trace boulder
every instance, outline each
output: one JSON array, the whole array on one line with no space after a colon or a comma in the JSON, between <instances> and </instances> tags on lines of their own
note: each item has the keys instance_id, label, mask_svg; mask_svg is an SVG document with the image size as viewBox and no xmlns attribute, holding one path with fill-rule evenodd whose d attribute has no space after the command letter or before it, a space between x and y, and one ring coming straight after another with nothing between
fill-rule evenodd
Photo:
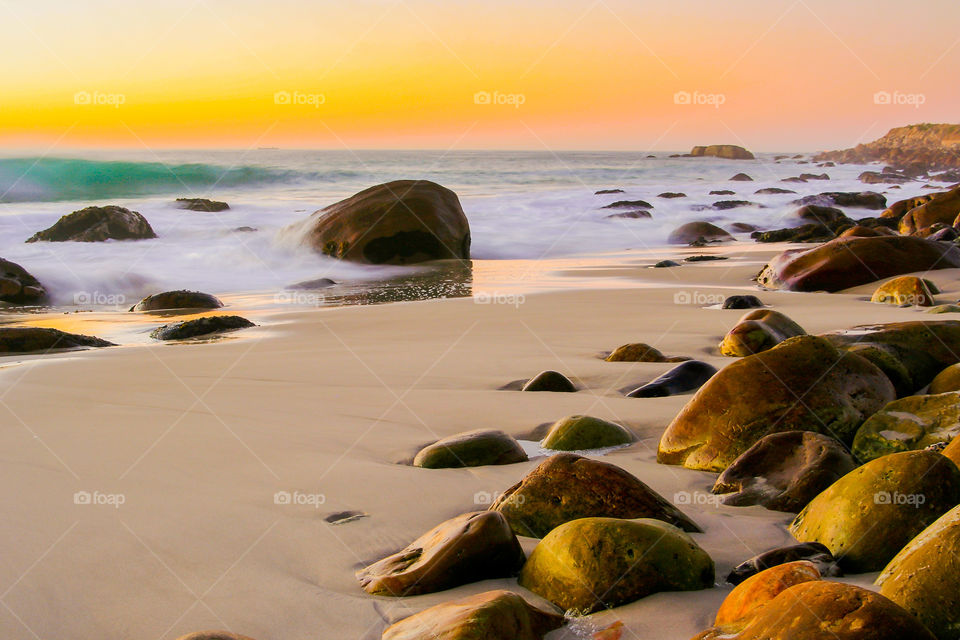
<instances>
[{"instance_id":1,"label":"boulder","mask_svg":"<svg viewBox=\"0 0 960 640\"><path fill-rule=\"evenodd\" d=\"M960 469L941 454L929 451L911 451L892 454L873 460L849 473L813 499L790 525L790 531L799 542L819 542L828 547L844 569L854 572L879 571L913 538L944 513L960 502Z\"/></svg>"},{"instance_id":2,"label":"boulder","mask_svg":"<svg viewBox=\"0 0 960 640\"><path fill-rule=\"evenodd\" d=\"M311 291L329 288L336 285L337 282L329 278L324 277L310 280L302 281L288 285L284 287L286 290L307 291Z\"/></svg>"},{"instance_id":3,"label":"boulder","mask_svg":"<svg viewBox=\"0 0 960 640\"><path fill-rule=\"evenodd\" d=\"M149 311L183 309L213 309L223 307L223 303L213 295L200 292L183 290L169 291L151 295L144 298L130 309L130 311Z\"/></svg>"},{"instance_id":4,"label":"boulder","mask_svg":"<svg viewBox=\"0 0 960 640\"><path fill-rule=\"evenodd\" d=\"M789 250L782 253L765 266L757 277L758 283L765 288L801 291L825 291L834 292L902 274L939 269L960 267L960 248L915 237L882 236L864 238L858 237L840 238L811 249Z\"/></svg>"},{"instance_id":5,"label":"boulder","mask_svg":"<svg viewBox=\"0 0 960 640\"><path fill-rule=\"evenodd\" d=\"M31 243L39 241L62 242L66 241L91 242L110 240L130 240L151 239L157 237L147 220L139 213L122 207L112 205L103 207L91 206L61 217L54 225L33 235L26 242Z\"/></svg>"},{"instance_id":6,"label":"boulder","mask_svg":"<svg viewBox=\"0 0 960 640\"><path fill-rule=\"evenodd\" d=\"M594 195L604 195L613 194L624 193L623 189L616 188L612 189L604 189L596 191Z\"/></svg>"},{"instance_id":7,"label":"boulder","mask_svg":"<svg viewBox=\"0 0 960 640\"><path fill-rule=\"evenodd\" d=\"M740 146L724 144L724 145L694 146L689 154L694 157L714 157L726 159L743 160L751 160L756 158L751 152Z\"/></svg>"},{"instance_id":8,"label":"boulder","mask_svg":"<svg viewBox=\"0 0 960 640\"><path fill-rule=\"evenodd\" d=\"M703 221L697 221L685 224L673 230L668 237L668 243L673 244L689 244L698 240L703 239L709 242L719 242L733 240L733 237L725 230L711 223Z\"/></svg>"},{"instance_id":9,"label":"boulder","mask_svg":"<svg viewBox=\"0 0 960 640\"><path fill-rule=\"evenodd\" d=\"M606 219L647 219L652 218L652 214L646 210L635 210L637 211L632 211L613 214L606 216Z\"/></svg>"},{"instance_id":10,"label":"boulder","mask_svg":"<svg viewBox=\"0 0 960 640\"><path fill-rule=\"evenodd\" d=\"M838 237L872 237L893 235L892 232L882 227L868 227L863 225L857 224L841 232Z\"/></svg>"},{"instance_id":11,"label":"boulder","mask_svg":"<svg viewBox=\"0 0 960 640\"><path fill-rule=\"evenodd\" d=\"M720 344L720 350L723 355L737 357L742 357L765 351L790 338L807 334L804 330L787 316L777 311L769 309L756 309L742 316L738 322L726 335Z\"/></svg>"},{"instance_id":12,"label":"boulder","mask_svg":"<svg viewBox=\"0 0 960 640\"><path fill-rule=\"evenodd\" d=\"M807 196L794 201L793 203L802 206L809 204L814 204L826 206L832 206L862 208L877 210L886 210L886 198L881 194L870 191L863 192L825 192L817 195Z\"/></svg>"},{"instance_id":13,"label":"boulder","mask_svg":"<svg viewBox=\"0 0 960 640\"><path fill-rule=\"evenodd\" d=\"M668 357L655 348L645 343L630 343L619 347L604 358L608 362L676 362L689 360L689 358L676 356Z\"/></svg>"},{"instance_id":14,"label":"boulder","mask_svg":"<svg viewBox=\"0 0 960 640\"><path fill-rule=\"evenodd\" d=\"M956 438L948 444L940 453L952 461L960 468L960 438Z\"/></svg>"},{"instance_id":15,"label":"boulder","mask_svg":"<svg viewBox=\"0 0 960 640\"><path fill-rule=\"evenodd\" d=\"M950 391L942 394L910 396L893 401L865 421L859 429L853 442L852 452L859 461L863 462L893 453L922 449L938 443L946 443L960 435L960 392Z\"/></svg>"},{"instance_id":16,"label":"boulder","mask_svg":"<svg viewBox=\"0 0 960 640\"><path fill-rule=\"evenodd\" d=\"M788 563L803 560L816 566L821 576L826 577L838 577L844 575L834 557L826 547L819 543L805 543L776 548L759 554L736 566L726 578L727 582L734 585L740 584L752 576L773 567Z\"/></svg>"},{"instance_id":17,"label":"boulder","mask_svg":"<svg viewBox=\"0 0 960 640\"><path fill-rule=\"evenodd\" d=\"M236 634L228 631L198 631L181 636L176 640L254 640L248 636Z\"/></svg>"},{"instance_id":18,"label":"boulder","mask_svg":"<svg viewBox=\"0 0 960 640\"><path fill-rule=\"evenodd\" d=\"M734 295L726 298L722 305L722 309L742 309L761 308L765 306L761 300L755 296L751 295Z\"/></svg>"},{"instance_id":19,"label":"boulder","mask_svg":"<svg viewBox=\"0 0 960 640\"><path fill-rule=\"evenodd\" d=\"M673 260L664 260L658 262L653 265L653 268L664 268L681 266L680 263Z\"/></svg>"},{"instance_id":20,"label":"boulder","mask_svg":"<svg viewBox=\"0 0 960 640\"><path fill-rule=\"evenodd\" d=\"M32 275L16 263L0 258L0 301L12 304L21 305L25 304L29 305L42 303L46 297L47 293L43 285Z\"/></svg>"},{"instance_id":21,"label":"boulder","mask_svg":"<svg viewBox=\"0 0 960 640\"><path fill-rule=\"evenodd\" d=\"M433 606L388 627L382 635L382 640L484 640L501 638L513 640L542 640L545 634L562 626L565 621L562 615L540 609L531 605L521 596L509 591L497 590L485 592Z\"/></svg>"},{"instance_id":22,"label":"boulder","mask_svg":"<svg viewBox=\"0 0 960 640\"><path fill-rule=\"evenodd\" d=\"M815 497L857 466L843 445L830 436L807 431L792 431L771 434L762 438L734 461L718 478L712 490L716 494L724 494L723 503L732 506L760 505L771 510L797 513Z\"/></svg>"},{"instance_id":23,"label":"boulder","mask_svg":"<svg viewBox=\"0 0 960 640\"><path fill-rule=\"evenodd\" d=\"M729 231L737 233L751 233L757 231L758 227L754 225L748 223L738 222L733 222L729 227Z\"/></svg>"},{"instance_id":24,"label":"boulder","mask_svg":"<svg viewBox=\"0 0 960 640\"><path fill-rule=\"evenodd\" d=\"M660 194L656 197L667 199L671 199L682 198L686 197L686 193L676 192L665 192Z\"/></svg>"},{"instance_id":25,"label":"boulder","mask_svg":"<svg viewBox=\"0 0 960 640\"><path fill-rule=\"evenodd\" d=\"M0 353L20 353L43 352L55 350L115 346L115 344L95 337L64 332L53 328L0 326Z\"/></svg>"},{"instance_id":26,"label":"boulder","mask_svg":"<svg viewBox=\"0 0 960 640\"><path fill-rule=\"evenodd\" d=\"M913 180L908 177L890 173L871 171L865 171L858 176L858 180L866 184L901 184Z\"/></svg>"},{"instance_id":27,"label":"boulder","mask_svg":"<svg viewBox=\"0 0 960 640\"><path fill-rule=\"evenodd\" d=\"M711 206L715 209L720 210L726 210L748 206L763 207L763 205L744 200L722 200L714 202Z\"/></svg>"},{"instance_id":28,"label":"boulder","mask_svg":"<svg viewBox=\"0 0 960 640\"><path fill-rule=\"evenodd\" d=\"M935 640L934 636L909 613L888 599L876 593L854 585L820 580L801 582L785 590L764 605L756 609L754 614L736 622L714 627L696 636L692 640L904 640Z\"/></svg>"},{"instance_id":29,"label":"boulder","mask_svg":"<svg viewBox=\"0 0 960 640\"><path fill-rule=\"evenodd\" d=\"M408 264L440 259L469 259L471 238L468 221L454 192L430 181L422 180L398 180L372 187L314 213L308 220L294 227L302 236L305 242L321 253L339 259L377 264Z\"/></svg>"},{"instance_id":30,"label":"boulder","mask_svg":"<svg viewBox=\"0 0 960 640\"><path fill-rule=\"evenodd\" d=\"M788 189L770 187L772 188L764 188L754 191L755 195L764 195L787 194L795 194L798 192Z\"/></svg>"},{"instance_id":31,"label":"boulder","mask_svg":"<svg viewBox=\"0 0 960 640\"><path fill-rule=\"evenodd\" d=\"M712 377L692 398L666 429L659 444L658 461L667 464L681 464L692 469L722 471L761 438L771 433L801 430L828 434L849 443L862 422L894 398L894 389L886 376L874 365L859 356L838 350L825 339L813 336L799 336L789 339L769 350L737 360Z\"/></svg>"},{"instance_id":32,"label":"boulder","mask_svg":"<svg viewBox=\"0 0 960 640\"><path fill-rule=\"evenodd\" d=\"M559 420L551 426L541 445L545 449L564 451L574 451L604 448L628 444L636 440L635 436L628 430L618 424L590 416L574 415Z\"/></svg>"},{"instance_id":33,"label":"boulder","mask_svg":"<svg viewBox=\"0 0 960 640\"><path fill-rule=\"evenodd\" d=\"M772 600L783 591L797 584L820 580L821 575L816 565L807 561L800 560L779 565L757 573L741 583L725 598L716 615L714 624L718 626L736 622L756 613L757 608Z\"/></svg>"},{"instance_id":34,"label":"boulder","mask_svg":"<svg viewBox=\"0 0 960 640\"><path fill-rule=\"evenodd\" d=\"M500 430L475 430L444 438L422 449L414 458L413 465L424 468L457 468L490 465L501 465L527 461L528 457L517 441L511 436Z\"/></svg>"},{"instance_id":35,"label":"boulder","mask_svg":"<svg viewBox=\"0 0 960 640\"><path fill-rule=\"evenodd\" d=\"M516 575L524 562L525 556L516 537L501 514L493 511L466 513L444 522L429 531L402 550L358 571L356 576L364 590L371 595L392 596L398 597L433 593L476 581Z\"/></svg>"},{"instance_id":36,"label":"boulder","mask_svg":"<svg viewBox=\"0 0 960 640\"><path fill-rule=\"evenodd\" d=\"M738 173L730 178L730 181L753 181L752 177L744 173Z\"/></svg>"},{"instance_id":37,"label":"boulder","mask_svg":"<svg viewBox=\"0 0 960 640\"><path fill-rule=\"evenodd\" d=\"M177 322L163 325L155 329L150 333L150 337L159 340L178 340L237 330L257 326L248 320L239 316L230 315L228 316L209 316L186 321Z\"/></svg>"},{"instance_id":38,"label":"boulder","mask_svg":"<svg viewBox=\"0 0 960 640\"><path fill-rule=\"evenodd\" d=\"M850 220L843 211L834 207L812 204L808 204L797 209L792 215L792 217L810 223L818 223L824 225L832 225L838 222L843 221L849 222Z\"/></svg>"},{"instance_id":39,"label":"boulder","mask_svg":"<svg viewBox=\"0 0 960 640\"><path fill-rule=\"evenodd\" d=\"M672 504L630 473L614 465L568 453L561 453L548 458L519 482L502 493L490 508L503 514L517 535L540 538L565 522L587 517L634 518L651 518L670 523L690 532L700 532L700 528Z\"/></svg>"},{"instance_id":40,"label":"boulder","mask_svg":"<svg viewBox=\"0 0 960 640\"><path fill-rule=\"evenodd\" d=\"M727 189L723 189L719 190L711 190L708 195L735 195L734 191ZM737 174L740 175L746 175L744 174ZM746 177L749 178L749 176Z\"/></svg>"},{"instance_id":41,"label":"boulder","mask_svg":"<svg viewBox=\"0 0 960 640\"><path fill-rule=\"evenodd\" d=\"M907 544L886 567L876 581L882 594L914 615L940 640L960 640L960 505L942 516Z\"/></svg>"},{"instance_id":42,"label":"boulder","mask_svg":"<svg viewBox=\"0 0 960 640\"><path fill-rule=\"evenodd\" d=\"M960 306L953 304L943 304L932 307L925 312L934 314L951 313L956 313L960 312Z\"/></svg>"},{"instance_id":43,"label":"boulder","mask_svg":"<svg viewBox=\"0 0 960 640\"><path fill-rule=\"evenodd\" d=\"M881 215L882 218L890 218L899 221L909 211L931 200L941 194L925 194L927 195L918 196L898 201L888 207Z\"/></svg>"},{"instance_id":44,"label":"boulder","mask_svg":"<svg viewBox=\"0 0 960 640\"><path fill-rule=\"evenodd\" d=\"M682 393L700 388L705 382L718 372L716 368L705 362L694 360L690 360L680 364L652 381L630 391L626 392L627 397L636 398L665 397Z\"/></svg>"},{"instance_id":45,"label":"boulder","mask_svg":"<svg viewBox=\"0 0 960 640\"><path fill-rule=\"evenodd\" d=\"M556 371L546 370L533 377L523 385L522 391L533 392L576 392L576 388L572 382L564 375Z\"/></svg>"},{"instance_id":46,"label":"boulder","mask_svg":"<svg viewBox=\"0 0 960 640\"><path fill-rule=\"evenodd\" d=\"M934 305L934 294L935 288L930 281L914 276L901 276L884 283L876 289L871 298L871 302L901 306L918 306L929 307Z\"/></svg>"},{"instance_id":47,"label":"boulder","mask_svg":"<svg viewBox=\"0 0 960 640\"><path fill-rule=\"evenodd\" d=\"M799 177L804 180L817 180L821 181L826 180L830 180L829 174L823 173L819 174L807 173L801 173Z\"/></svg>"},{"instance_id":48,"label":"boulder","mask_svg":"<svg viewBox=\"0 0 960 640\"><path fill-rule=\"evenodd\" d=\"M230 209L229 205L225 202L212 200L203 198L177 198L176 203L178 208L188 210L203 212L218 212Z\"/></svg>"},{"instance_id":49,"label":"boulder","mask_svg":"<svg viewBox=\"0 0 960 640\"><path fill-rule=\"evenodd\" d=\"M644 200L621 200L602 207L604 209L631 208L638 208L649 209L654 207L650 203Z\"/></svg>"},{"instance_id":50,"label":"boulder","mask_svg":"<svg viewBox=\"0 0 960 640\"><path fill-rule=\"evenodd\" d=\"M907 235L919 233L937 223L941 223L952 226L960 212L960 187L943 193L935 194L926 202L906 212L901 219L899 229L900 233Z\"/></svg>"},{"instance_id":51,"label":"boulder","mask_svg":"<svg viewBox=\"0 0 960 640\"><path fill-rule=\"evenodd\" d=\"M607 607L616 607L658 592L698 590L713 587L715 566L709 555L681 530L658 520L648 519L630 520L591 517L567 522L552 531L535 547L520 574L519 584L567 611L582 615Z\"/></svg>"},{"instance_id":52,"label":"boulder","mask_svg":"<svg viewBox=\"0 0 960 640\"><path fill-rule=\"evenodd\" d=\"M940 372L930 383L928 393L933 394L939 394L951 391L960 391L960 364L955 364L947 367Z\"/></svg>"}]
</instances>

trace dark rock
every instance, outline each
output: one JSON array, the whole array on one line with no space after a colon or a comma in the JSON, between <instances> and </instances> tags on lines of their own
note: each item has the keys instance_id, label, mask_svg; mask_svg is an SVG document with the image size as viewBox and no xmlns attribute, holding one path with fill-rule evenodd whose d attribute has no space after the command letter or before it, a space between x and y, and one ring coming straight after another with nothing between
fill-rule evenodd
<instances>
[{"instance_id":1,"label":"dark rock","mask_svg":"<svg viewBox=\"0 0 960 640\"><path fill-rule=\"evenodd\" d=\"M730 296L725 299L722 306L723 309L744 309L761 308L765 306L760 299L752 295L733 295L735 296Z\"/></svg>"},{"instance_id":2,"label":"dark rock","mask_svg":"<svg viewBox=\"0 0 960 640\"><path fill-rule=\"evenodd\" d=\"M725 241L734 239L728 232L717 226L705 221L696 221L682 225L671 232L668 238L668 243L673 244L688 244L701 238L710 241Z\"/></svg>"},{"instance_id":3,"label":"dark rock","mask_svg":"<svg viewBox=\"0 0 960 640\"><path fill-rule=\"evenodd\" d=\"M613 214L606 216L607 219L647 219L652 218L652 214L646 210L639 210Z\"/></svg>"},{"instance_id":4,"label":"dark rock","mask_svg":"<svg viewBox=\"0 0 960 640\"><path fill-rule=\"evenodd\" d=\"M739 222L735 222L730 225L729 229L731 232L742 233L750 233L758 230L758 228L754 225L747 223Z\"/></svg>"},{"instance_id":5,"label":"dark rock","mask_svg":"<svg viewBox=\"0 0 960 640\"><path fill-rule=\"evenodd\" d=\"M819 174L805 173L801 173L800 178L804 180L820 180L818 181L826 180L830 180L829 174L823 173Z\"/></svg>"},{"instance_id":6,"label":"dark rock","mask_svg":"<svg viewBox=\"0 0 960 640\"><path fill-rule=\"evenodd\" d=\"M204 212L217 212L229 209L229 205L225 202L211 200L203 198L177 198L176 202L179 208L188 210Z\"/></svg>"},{"instance_id":7,"label":"dark rock","mask_svg":"<svg viewBox=\"0 0 960 640\"><path fill-rule=\"evenodd\" d=\"M608 362L677 362L690 359L676 356L672 357L667 357L657 349L645 343L630 343L619 347L604 358Z\"/></svg>"},{"instance_id":8,"label":"dark rock","mask_svg":"<svg viewBox=\"0 0 960 640\"><path fill-rule=\"evenodd\" d=\"M937 223L941 223L952 226L960 213L960 188L933 195L929 200L906 212L900 221L899 228L900 233L923 235L925 231Z\"/></svg>"},{"instance_id":9,"label":"dark rock","mask_svg":"<svg viewBox=\"0 0 960 640\"><path fill-rule=\"evenodd\" d=\"M663 260L653 265L654 268L663 268L681 266L680 263L673 260Z\"/></svg>"},{"instance_id":10,"label":"dark rock","mask_svg":"<svg viewBox=\"0 0 960 640\"><path fill-rule=\"evenodd\" d=\"M928 239L932 241L947 242L951 242L955 240L959 237L957 229L953 227L946 227L935 232L928 236Z\"/></svg>"},{"instance_id":11,"label":"dark rock","mask_svg":"<svg viewBox=\"0 0 960 640\"><path fill-rule=\"evenodd\" d=\"M559 451L582 451L612 447L628 444L635 441L635 437L629 430L618 424L590 416L578 415L572 415L557 421L550 428L546 436L541 442L542 448Z\"/></svg>"},{"instance_id":12,"label":"dark rock","mask_svg":"<svg viewBox=\"0 0 960 640\"><path fill-rule=\"evenodd\" d=\"M26 353L89 347L103 347L116 346L112 343L95 337L64 332L53 328L29 327L8 327L0 327L0 353Z\"/></svg>"},{"instance_id":13,"label":"dark rock","mask_svg":"<svg viewBox=\"0 0 960 640\"><path fill-rule=\"evenodd\" d=\"M200 292L184 290L161 292L144 298L129 310L135 312L180 309L212 309L224 307L222 302L213 295Z\"/></svg>"},{"instance_id":14,"label":"dark rock","mask_svg":"<svg viewBox=\"0 0 960 640\"><path fill-rule=\"evenodd\" d=\"M789 189L775 188L765 188L755 191L755 195L762 195L785 194L796 194L797 192Z\"/></svg>"},{"instance_id":15,"label":"dark rock","mask_svg":"<svg viewBox=\"0 0 960 640\"><path fill-rule=\"evenodd\" d=\"M413 466L432 469L445 468L456 468L511 464L525 461L529 458L514 438L500 430L475 430L441 439L418 452L413 461Z\"/></svg>"},{"instance_id":16,"label":"dark rock","mask_svg":"<svg viewBox=\"0 0 960 640\"><path fill-rule=\"evenodd\" d=\"M720 210L727 210L747 206L762 207L762 205L744 200L724 200L720 201L717 201L712 204L712 208Z\"/></svg>"},{"instance_id":17,"label":"dark rock","mask_svg":"<svg viewBox=\"0 0 960 640\"><path fill-rule=\"evenodd\" d=\"M898 184L912 181L909 177L885 173L880 173L873 171L865 171L858 176L858 180L867 184Z\"/></svg>"},{"instance_id":18,"label":"dark rock","mask_svg":"<svg viewBox=\"0 0 960 640\"><path fill-rule=\"evenodd\" d=\"M740 146L734 145L710 145L708 146L697 146L693 147L689 155L693 157L714 157L726 159L743 160L751 160L755 158L751 152Z\"/></svg>"},{"instance_id":19,"label":"dark rock","mask_svg":"<svg viewBox=\"0 0 960 640\"><path fill-rule=\"evenodd\" d=\"M611 194L624 193L624 189L615 188L617 189L605 189L596 191L594 195L602 195Z\"/></svg>"},{"instance_id":20,"label":"dark rock","mask_svg":"<svg viewBox=\"0 0 960 640\"><path fill-rule=\"evenodd\" d=\"M603 207L604 209L623 208L630 208L637 207L649 209L654 207L651 204L643 200L621 200L605 206Z\"/></svg>"},{"instance_id":21,"label":"dark rock","mask_svg":"<svg viewBox=\"0 0 960 640\"><path fill-rule=\"evenodd\" d=\"M727 256L705 255L695 255L684 258L684 262L696 262L715 261L726 260L730 258Z\"/></svg>"},{"instance_id":22,"label":"dark rock","mask_svg":"<svg viewBox=\"0 0 960 640\"><path fill-rule=\"evenodd\" d=\"M45 230L38 232L25 242L31 243L39 241L61 242L66 241L93 242L109 240L135 240L156 238L157 236L145 218L140 214L122 207L112 205L103 207L92 206L61 217L54 225Z\"/></svg>"},{"instance_id":23,"label":"dark rock","mask_svg":"<svg viewBox=\"0 0 960 640\"><path fill-rule=\"evenodd\" d=\"M713 190L708 193L711 195L735 195L735 191L729 190L723 189L725 190Z\"/></svg>"},{"instance_id":24,"label":"dark rock","mask_svg":"<svg viewBox=\"0 0 960 640\"><path fill-rule=\"evenodd\" d=\"M744 173L738 173L730 178L731 181L753 181L753 179L748 175Z\"/></svg>"},{"instance_id":25,"label":"dark rock","mask_svg":"<svg viewBox=\"0 0 960 640\"><path fill-rule=\"evenodd\" d=\"M833 225L841 221L851 224L854 223L844 213L842 210L832 207L811 204L800 207L792 214L794 218L827 226Z\"/></svg>"},{"instance_id":26,"label":"dark rock","mask_svg":"<svg viewBox=\"0 0 960 640\"><path fill-rule=\"evenodd\" d=\"M164 325L155 329L150 333L150 337L159 340L177 340L236 330L256 326L248 320L239 316L209 316L191 320L178 322Z\"/></svg>"},{"instance_id":27,"label":"dark rock","mask_svg":"<svg viewBox=\"0 0 960 640\"><path fill-rule=\"evenodd\" d=\"M42 284L33 276L19 265L13 262L0 258L0 301L18 305L27 304L39 304L45 300L47 293Z\"/></svg>"},{"instance_id":28,"label":"dark rock","mask_svg":"<svg viewBox=\"0 0 960 640\"><path fill-rule=\"evenodd\" d=\"M636 398L665 397L682 393L700 388L706 382L717 372L716 368L706 362L691 360L677 366L650 382L627 393L627 397Z\"/></svg>"},{"instance_id":29,"label":"dark rock","mask_svg":"<svg viewBox=\"0 0 960 640\"><path fill-rule=\"evenodd\" d=\"M576 388L572 382L564 375L555 371L548 370L542 372L524 384L522 391L535 392L576 392Z\"/></svg>"},{"instance_id":30,"label":"dark rock","mask_svg":"<svg viewBox=\"0 0 960 640\"><path fill-rule=\"evenodd\" d=\"M338 283L328 278L320 278L318 279L303 281L286 286L285 289L290 290L315 290L328 288L337 284Z\"/></svg>"},{"instance_id":31,"label":"dark rock","mask_svg":"<svg viewBox=\"0 0 960 640\"><path fill-rule=\"evenodd\" d=\"M844 575L837 562L826 546L816 542L811 542L772 549L751 558L736 566L726 578L727 583L738 585L748 578L772 567L792 562L801 561L812 562L818 569L823 577L840 577Z\"/></svg>"},{"instance_id":32,"label":"dark rock","mask_svg":"<svg viewBox=\"0 0 960 640\"><path fill-rule=\"evenodd\" d=\"M686 197L686 193L672 192L665 192L658 195L657 197L668 199L681 198Z\"/></svg>"},{"instance_id":33,"label":"dark rock","mask_svg":"<svg viewBox=\"0 0 960 640\"><path fill-rule=\"evenodd\" d=\"M259 230L249 226L243 226L232 229L233 232L246 233L255 232Z\"/></svg>"},{"instance_id":34,"label":"dark rock","mask_svg":"<svg viewBox=\"0 0 960 640\"><path fill-rule=\"evenodd\" d=\"M863 192L827 192L816 195L804 197L792 202L801 206L809 204L815 204L825 206L856 207L879 210L886 209L886 198L881 194L868 191Z\"/></svg>"}]
</instances>

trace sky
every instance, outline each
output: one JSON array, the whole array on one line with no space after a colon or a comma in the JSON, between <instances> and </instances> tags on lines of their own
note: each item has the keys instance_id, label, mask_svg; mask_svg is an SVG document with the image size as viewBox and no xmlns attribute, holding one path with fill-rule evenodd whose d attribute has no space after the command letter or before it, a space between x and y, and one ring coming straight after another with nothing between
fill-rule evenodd
<instances>
[{"instance_id":1,"label":"sky","mask_svg":"<svg viewBox=\"0 0 960 640\"><path fill-rule=\"evenodd\" d=\"M346 148L681 150L697 144L739 144L758 151L805 151L848 147L877 138L890 128L913 122L960 122L960 13L955 0L727 0L513 0L269 0L164 0L0 0L0 51L5 64L0 99L0 145L3 149L130 148Z\"/></svg>"}]
</instances>

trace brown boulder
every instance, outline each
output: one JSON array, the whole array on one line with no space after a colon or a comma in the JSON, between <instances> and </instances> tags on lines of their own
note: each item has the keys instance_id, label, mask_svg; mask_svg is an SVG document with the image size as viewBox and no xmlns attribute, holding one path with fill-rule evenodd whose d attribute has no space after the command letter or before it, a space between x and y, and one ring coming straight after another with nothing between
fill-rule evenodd
<instances>
[{"instance_id":1,"label":"brown boulder","mask_svg":"<svg viewBox=\"0 0 960 640\"><path fill-rule=\"evenodd\" d=\"M900 220L899 230L903 235L916 234L938 223L952 225L960 212L960 187L949 191L936 194L928 201L907 212Z\"/></svg>"},{"instance_id":2,"label":"brown boulder","mask_svg":"<svg viewBox=\"0 0 960 640\"><path fill-rule=\"evenodd\" d=\"M872 303L893 304L899 306L920 306L929 307L935 304L934 293L938 290L930 281L914 276L901 276L884 283L877 288L871 298Z\"/></svg>"},{"instance_id":3,"label":"brown boulder","mask_svg":"<svg viewBox=\"0 0 960 640\"><path fill-rule=\"evenodd\" d=\"M157 237L147 220L139 213L119 206L112 205L103 207L91 206L61 217L54 225L33 235L25 242L30 243L39 241L62 242L66 241L91 242L110 240L128 240L151 239Z\"/></svg>"},{"instance_id":4,"label":"brown boulder","mask_svg":"<svg viewBox=\"0 0 960 640\"><path fill-rule=\"evenodd\" d=\"M715 625L723 625L739 621L756 613L757 608L772 600L782 592L794 585L821 579L821 575L815 564L803 560L783 564L767 569L749 578L736 587L724 600L716 615Z\"/></svg>"},{"instance_id":5,"label":"brown boulder","mask_svg":"<svg viewBox=\"0 0 960 640\"><path fill-rule=\"evenodd\" d=\"M53 328L31 327L0 327L0 353L20 353L43 352L54 350L116 346L112 343L95 337L64 332Z\"/></svg>"},{"instance_id":6,"label":"brown boulder","mask_svg":"<svg viewBox=\"0 0 960 640\"><path fill-rule=\"evenodd\" d=\"M617 348L603 359L608 362L652 362L656 363L675 362L679 362L689 360L689 358L678 356L666 356L657 349L645 343L630 343Z\"/></svg>"},{"instance_id":7,"label":"brown boulder","mask_svg":"<svg viewBox=\"0 0 960 640\"><path fill-rule=\"evenodd\" d=\"M42 302L46 296L46 291L42 284L33 276L19 265L13 262L0 258L0 301L15 304L36 304Z\"/></svg>"},{"instance_id":8,"label":"brown boulder","mask_svg":"<svg viewBox=\"0 0 960 640\"><path fill-rule=\"evenodd\" d=\"M784 314L774 310L766 309L757 309L742 316L738 322L726 335L720 345L720 350L723 355L739 357L755 354L769 349L789 338L801 335L806 333L800 326Z\"/></svg>"},{"instance_id":9,"label":"brown boulder","mask_svg":"<svg viewBox=\"0 0 960 640\"><path fill-rule=\"evenodd\" d=\"M223 307L223 303L213 295L200 292L184 290L164 292L150 295L144 298L130 309L132 312L183 309L213 309Z\"/></svg>"},{"instance_id":10,"label":"brown boulder","mask_svg":"<svg viewBox=\"0 0 960 640\"><path fill-rule=\"evenodd\" d=\"M724 144L724 145L694 146L689 154L694 157L714 157L726 159L734 159L738 160L743 159L755 159L755 157L751 152L740 146Z\"/></svg>"},{"instance_id":11,"label":"brown boulder","mask_svg":"<svg viewBox=\"0 0 960 640\"><path fill-rule=\"evenodd\" d=\"M671 232L668 238L668 243L673 244L688 244L703 239L709 242L716 242L732 240L734 239L727 231L711 223L704 221L696 221L682 225Z\"/></svg>"}]
</instances>

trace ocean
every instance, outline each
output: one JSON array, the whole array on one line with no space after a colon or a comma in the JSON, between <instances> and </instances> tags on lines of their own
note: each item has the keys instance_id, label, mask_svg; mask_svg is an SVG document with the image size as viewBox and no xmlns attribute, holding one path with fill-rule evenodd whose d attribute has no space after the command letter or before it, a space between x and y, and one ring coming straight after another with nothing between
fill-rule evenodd
<instances>
[{"instance_id":1,"label":"ocean","mask_svg":"<svg viewBox=\"0 0 960 640\"><path fill-rule=\"evenodd\" d=\"M23 265L48 286L55 306L101 306L163 290L186 288L217 294L270 294L296 282L324 277L347 283L381 281L410 271L402 268L351 264L324 257L300 245L283 229L314 211L372 185L399 178L430 179L458 192L473 235L472 256L477 264L497 265L495 261L552 261L665 246L669 231L687 221L708 220L723 227L739 221L765 228L787 226L794 198L826 191L889 190L889 185L863 185L856 177L869 166L847 165L824 168L792 158L775 162L776 153L761 154L753 161L669 157L669 153L584 152L460 151L326 151L259 149L244 151L77 152L66 156L0 156L0 256ZM116 204L142 213L160 237L149 241L92 243L23 243L32 234L53 224L60 216L90 205ZM644 199L653 205L651 219L610 219L603 206L622 199ZM217 214L179 210L173 202L177 197L204 197L228 201L230 209ZM760 205L721 211L702 207L724 199L748 200ZM828 173L830 180L785 184L779 180L804 173ZM922 192L920 182L887 192L890 202ZM758 188L785 187L797 194L754 195ZM728 180L739 171L753 176L753 183ZM657 197L662 192L683 192L688 197L671 199ZM622 188L624 193L595 196L596 190ZM709 195L717 189L731 189L736 195ZM852 209L854 218L878 213ZM738 241L752 242L747 234L739 234ZM234 231L240 227L254 228L251 232Z\"/></svg>"}]
</instances>

